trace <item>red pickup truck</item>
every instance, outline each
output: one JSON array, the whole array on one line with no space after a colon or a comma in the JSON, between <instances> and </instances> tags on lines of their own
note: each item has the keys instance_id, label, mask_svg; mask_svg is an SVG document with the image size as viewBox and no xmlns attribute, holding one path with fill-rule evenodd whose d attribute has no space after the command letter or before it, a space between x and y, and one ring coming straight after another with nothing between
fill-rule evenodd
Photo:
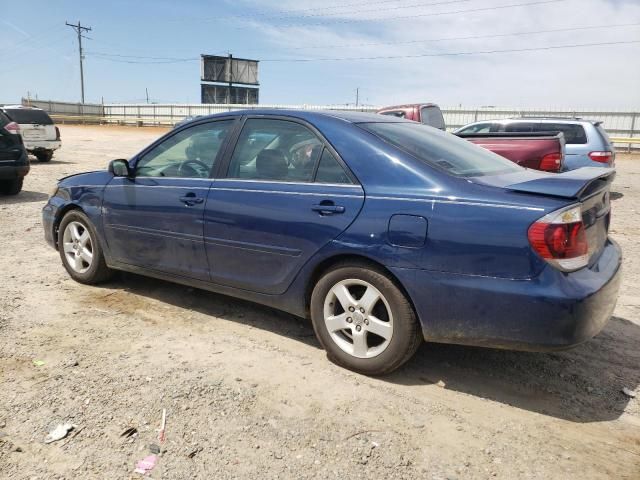
<instances>
[{"instance_id":1,"label":"red pickup truck","mask_svg":"<svg viewBox=\"0 0 640 480\"><path fill-rule=\"evenodd\" d=\"M565 152L565 143L563 134L555 132L537 132L517 133L501 132L499 133L489 133L457 134L458 136L500 155L524 167L551 172L560 172L563 168ZM431 103L417 103L392 106L380 109L376 113L384 115L390 115L414 121L445 130L445 124L443 115L438 105Z\"/></svg>"},{"instance_id":2,"label":"red pickup truck","mask_svg":"<svg viewBox=\"0 0 640 480\"><path fill-rule=\"evenodd\" d=\"M564 134L554 132L535 132L521 133L508 133L456 134L460 137L500 155L524 167L551 172L559 172L563 169L565 147Z\"/></svg>"},{"instance_id":3,"label":"red pickup truck","mask_svg":"<svg viewBox=\"0 0 640 480\"><path fill-rule=\"evenodd\" d=\"M431 103L421 103L417 104L409 104L386 107L379 110L376 113L384 115L388 115L418 122L443 130L445 130L445 124L443 115L438 105Z\"/></svg>"}]
</instances>

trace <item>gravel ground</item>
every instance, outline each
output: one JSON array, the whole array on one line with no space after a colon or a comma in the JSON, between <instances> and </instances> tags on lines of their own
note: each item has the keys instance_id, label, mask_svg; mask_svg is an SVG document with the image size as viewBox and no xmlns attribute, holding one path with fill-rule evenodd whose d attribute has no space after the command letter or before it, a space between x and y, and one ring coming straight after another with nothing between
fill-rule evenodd
<instances>
[{"instance_id":1,"label":"gravel ground","mask_svg":"<svg viewBox=\"0 0 640 480\"><path fill-rule=\"evenodd\" d=\"M611 234L625 250L624 281L615 315L597 338L565 353L537 354L443 345L424 344L411 362L385 378L367 378L329 364L308 323L274 310L223 296L124 273L102 287L81 286L68 278L56 253L44 243L40 212L56 179L71 173L105 167L109 159L129 156L162 133L161 129L61 126L63 147L49 164L34 163L20 196L0 198L0 381L0 477L16 479L73 478L133 478L136 463L158 447L161 451L150 478L292 478L563 479L640 478L640 402L621 393L623 386L640 393L640 215L640 158L619 156ZM44 438L55 425L67 422L76 426L65 439L45 445ZM165 442L157 441L163 408L167 413ZM133 426L137 432L128 437L121 434Z\"/></svg>"}]
</instances>

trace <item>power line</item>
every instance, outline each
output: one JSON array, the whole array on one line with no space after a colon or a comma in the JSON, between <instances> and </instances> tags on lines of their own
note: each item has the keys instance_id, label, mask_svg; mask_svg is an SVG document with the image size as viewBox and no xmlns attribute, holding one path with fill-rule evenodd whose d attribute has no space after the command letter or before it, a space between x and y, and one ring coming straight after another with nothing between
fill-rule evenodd
<instances>
[{"instance_id":1,"label":"power line","mask_svg":"<svg viewBox=\"0 0 640 480\"><path fill-rule=\"evenodd\" d=\"M290 59L282 58L266 59L260 60L261 62L284 63L301 63L335 61L385 60L415 58L478 55L538 51L604 46L635 44L640 43L640 40L633 40L629 41L618 41L577 44L559 45L512 49L470 51L456 52L445 52L399 55L376 56L364 57L342 57L320 58L296 58ZM98 56L97 59L118 62L137 64L164 64L200 61L200 57L188 57L162 61L153 61L123 60L115 58L103 57Z\"/></svg>"},{"instance_id":2,"label":"power line","mask_svg":"<svg viewBox=\"0 0 640 480\"><path fill-rule=\"evenodd\" d=\"M307 15L306 12L321 11L350 8L360 6L366 6L379 5L397 2L399 0L382 0L371 2L358 2L339 5L316 7L288 10L282 10L274 12L262 12L247 14L241 14L220 16L204 18L198 16L197 20L204 21L216 21L232 19L252 19L256 18L265 19L300 18L302 13L302 17L322 16L322 14ZM422 4L418 6L425 6L449 3L460 3L476 0L450 0L441 2ZM344 15L356 13L360 13L359 10L351 11L335 12L325 15ZM178 22L191 21L194 19L178 18L171 20L171 22ZM411 8L409 7L397 6L396 8ZM378 8L376 11L382 10Z\"/></svg>"},{"instance_id":3,"label":"power line","mask_svg":"<svg viewBox=\"0 0 640 480\"><path fill-rule=\"evenodd\" d=\"M301 59L265 59L259 61L263 62L290 62L294 63L299 62L330 61L345 61L368 60L395 59L456 56L505 53L538 51L586 47L631 44L640 43L640 39L630 41L602 42L595 43L560 45L552 46L515 49L491 50L479 51L457 52L423 53L425 54L377 56L367 57L345 57L323 58Z\"/></svg>"},{"instance_id":4,"label":"power line","mask_svg":"<svg viewBox=\"0 0 640 480\"><path fill-rule=\"evenodd\" d=\"M232 15L231 18L251 18L274 19L301 19L310 18L327 17L374 12L398 10L404 9L425 7L461 3L466 3L478 0L442 0L442 1L423 3L425 2L409 5L395 5L395 6L370 9L358 9L350 11L345 11L326 13L317 13L298 15L295 10L291 13L276 14L244 15ZM366 4L359 4L370 6L375 4L376 2L372 3Z\"/></svg>"},{"instance_id":5,"label":"power line","mask_svg":"<svg viewBox=\"0 0 640 480\"><path fill-rule=\"evenodd\" d=\"M345 48L369 46L398 45L406 45L448 41L477 39L500 38L514 36L518 36L540 34L565 32L607 28L607 29L627 27L640 26L640 23L628 23L626 24L600 25L543 30L495 34L454 37L446 37L418 40L367 43L349 44L318 45L298 47L290 47L289 50L304 50L334 48ZM264 51L265 49L251 51Z\"/></svg>"},{"instance_id":6,"label":"power line","mask_svg":"<svg viewBox=\"0 0 640 480\"><path fill-rule=\"evenodd\" d=\"M517 36L587 30L596 29L608 29L640 26L640 22L633 23L571 27L555 29L520 32L501 33L484 35L479 35L455 37L446 37L418 40L349 44L318 45L303 47L293 47L288 50L292 50L343 48L370 46L395 45L405 45L435 42L461 40L470 40L492 38L501 38L513 36ZM137 60L153 60L170 61L181 62L193 60L193 57L168 57L118 54L105 52L85 52L85 54L98 57L117 58ZM226 50L213 53L218 54L226 52ZM139 63L133 61L125 63ZM266 50L264 49L259 49L254 51Z\"/></svg>"},{"instance_id":7,"label":"power line","mask_svg":"<svg viewBox=\"0 0 640 480\"><path fill-rule=\"evenodd\" d=\"M72 28L76 31L78 40L79 54L80 75L81 87L81 101L84 105L85 100L84 89L83 60L84 58L82 47L82 39L83 37L82 32L88 32L92 30L91 27L86 27L81 25L80 21L78 21L77 25L71 24L66 21L66 25Z\"/></svg>"},{"instance_id":8,"label":"power line","mask_svg":"<svg viewBox=\"0 0 640 480\"><path fill-rule=\"evenodd\" d=\"M329 22L333 24L355 23L409 19L460 14L473 13L529 6L557 3L568 1L566 0L538 0L529 2L502 5L498 6L485 7L470 9L440 12L433 12L418 14L386 17L339 19L309 23L303 21L294 23L280 24L279 27L284 27L300 25L308 26L323 25Z\"/></svg>"},{"instance_id":9,"label":"power line","mask_svg":"<svg viewBox=\"0 0 640 480\"><path fill-rule=\"evenodd\" d=\"M381 0L373 2L367 1L342 4L338 5L317 7L313 7L301 9L287 10L280 11L280 14L291 14L302 13L310 11L317 11L337 9L344 8L348 8L358 6L367 6L383 4L394 3L399 0ZM273 15L273 13L265 12L253 14L253 16L264 16Z\"/></svg>"}]
</instances>

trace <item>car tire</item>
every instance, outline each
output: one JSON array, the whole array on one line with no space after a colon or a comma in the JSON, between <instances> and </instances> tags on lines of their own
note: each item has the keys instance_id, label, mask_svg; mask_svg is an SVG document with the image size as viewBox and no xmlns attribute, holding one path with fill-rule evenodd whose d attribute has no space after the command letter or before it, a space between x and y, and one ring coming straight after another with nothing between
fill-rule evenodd
<instances>
[{"instance_id":1,"label":"car tire","mask_svg":"<svg viewBox=\"0 0 640 480\"><path fill-rule=\"evenodd\" d=\"M383 270L371 265L350 262L336 265L319 279L312 292L310 308L313 327L317 337L331 361L350 370L367 375L382 375L392 372L411 358L422 342L421 329L412 305L400 287Z\"/></svg>"},{"instance_id":2,"label":"car tire","mask_svg":"<svg viewBox=\"0 0 640 480\"><path fill-rule=\"evenodd\" d=\"M34 154L39 162L48 162L52 159L54 152L53 150L47 150L43 151L39 151Z\"/></svg>"},{"instance_id":3,"label":"car tire","mask_svg":"<svg viewBox=\"0 0 640 480\"><path fill-rule=\"evenodd\" d=\"M0 181L0 193L7 195L16 195L22 190L23 186L23 178L18 178L20 179L16 179Z\"/></svg>"},{"instance_id":4,"label":"car tire","mask_svg":"<svg viewBox=\"0 0 640 480\"><path fill-rule=\"evenodd\" d=\"M64 267L73 279L84 284L97 284L109 280L115 273L106 264L103 252L95 228L85 214L77 210L72 210L63 217L58 230L58 249Z\"/></svg>"}]
</instances>

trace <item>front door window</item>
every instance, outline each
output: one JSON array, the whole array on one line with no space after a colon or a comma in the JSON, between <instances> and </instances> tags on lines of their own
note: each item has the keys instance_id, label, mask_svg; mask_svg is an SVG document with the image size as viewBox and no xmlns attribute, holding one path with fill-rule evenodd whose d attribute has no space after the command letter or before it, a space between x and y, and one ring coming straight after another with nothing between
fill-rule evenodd
<instances>
[{"instance_id":1,"label":"front door window","mask_svg":"<svg viewBox=\"0 0 640 480\"><path fill-rule=\"evenodd\" d=\"M228 120L208 123L194 126L181 131L163 141L142 156L136 165L136 177L208 178L210 176L224 140L234 121Z\"/></svg>"}]
</instances>

